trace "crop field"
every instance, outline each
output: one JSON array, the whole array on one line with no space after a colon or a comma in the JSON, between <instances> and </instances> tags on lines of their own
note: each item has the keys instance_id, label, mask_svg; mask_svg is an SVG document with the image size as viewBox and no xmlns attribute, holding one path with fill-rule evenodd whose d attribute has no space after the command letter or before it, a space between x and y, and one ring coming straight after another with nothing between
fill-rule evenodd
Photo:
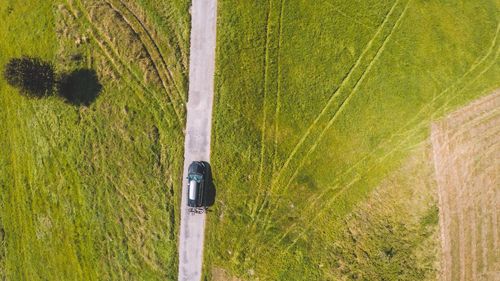
<instances>
[{"instance_id":1,"label":"crop field","mask_svg":"<svg viewBox=\"0 0 500 281\"><path fill-rule=\"evenodd\" d=\"M500 23L498 2L493 0L461 1L386 0L339 1L270 0L266 1L219 1L216 83L212 153L212 164L218 199L208 221L204 271L208 280L223 273L230 278L272 280L434 280L438 271L437 198L432 187L421 191L428 199L420 212L383 212L384 208L398 210L409 197L389 195L387 206L369 208L370 202L380 200L386 185L419 187L408 182L419 175L418 169L403 169L409 160L424 162L432 167L432 159L419 151L430 135L430 123L451 110L500 87ZM352 222L359 230L355 238L347 234L353 216L373 218L373 229L385 229L378 232ZM402 171L407 171L395 180L387 180ZM423 175L433 184L434 175ZM423 247L429 256L417 254Z\"/></svg>"},{"instance_id":2,"label":"crop field","mask_svg":"<svg viewBox=\"0 0 500 281\"><path fill-rule=\"evenodd\" d=\"M76 79L84 89L89 81L78 76L95 69L99 80L94 89L101 89L96 99L90 101L88 106L72 104L55 96L39 99L28 99L0 80L0 280L175 280L177 273L177 238L180 194L177 187L182 174L183 131L187 93L189 30L189 0L156 1L152 0L107 0L103 1L83 0L54 1L2 0L0 4L0 71L10 58L26 55L38 57L53 63L58 73L77 73Z\"/></svg>"},{"instance_id":3,"label":"crop field","mask_svg":"<svg viewBox=\"0 0 500 281\"><path fill-rule=\"evenodd\" d=\"M499 208L500 204L500 152L499 148L500 118L500 91L495 92L451 114L444 119L435 123L432 130L432 138L437 181L439 186L440 226L442 253L442 267L441 280L500 280L500 255L498 250L500 246Z\"/></svg>"}]
</instances>

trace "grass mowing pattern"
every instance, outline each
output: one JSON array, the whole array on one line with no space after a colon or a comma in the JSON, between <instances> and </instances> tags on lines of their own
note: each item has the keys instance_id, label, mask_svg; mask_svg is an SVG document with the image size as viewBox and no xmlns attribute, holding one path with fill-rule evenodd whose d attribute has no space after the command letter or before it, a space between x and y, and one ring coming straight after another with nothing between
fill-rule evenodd
<instances>
[{"instance_id":1,"label":"grass mowing pattern","mask_svg":"<svg viewBox=\"0 0 500 281\"><path fill-rule=\"evenodd\" d=\"M338 255L327 250L338 242L345 227L340 222L392 171L400 166L402 161L412 154L415 146L427 138L429 122L452 109L488 92L500 85L498 4L488 0L471 3L408 0L386 1L319 1L313 5L304 1L294 0L272 1L220 1L219 8L215 112L212 161L218 193L218 203L209 221L206 255L206 273L213 267L220 267L235 276L265 280L323 280L343 276L334 262L347 253L348 247ZM371 280L383 279L392 270L409 269L395 259L389 268L379 267L379 276L370 276ZM428 268L419 277L432 276L434 269ZM368 239L369 247L384 243ZM421 246L409 242L410 250ZM400 239L404 231L392 238ZM402 213L399 222L406 217Z\"/></svg>"},{"instance_id":2,"label":"grass mowing pattern","mask_svg":"<svg viewBox=\"0 0 500 281\"><path fill-rule=\"evenodd\" d=\"M0 79L0 207L0 277L17 280L175 280L177 272L177 235L179 194L175 187L181 176L184 116L187 91L187 70L189 27L188 1L178 0L166 3L150 0L132 2L119 0L101 1L70 0L66 1L7 1L0 3L0 64L4 65L9 58L26 54L54 61L60 73L85 68L97 69L104 90L90 107L75 107L54 97L38 100L27 100Z\"/></svg>"}]
</instances>

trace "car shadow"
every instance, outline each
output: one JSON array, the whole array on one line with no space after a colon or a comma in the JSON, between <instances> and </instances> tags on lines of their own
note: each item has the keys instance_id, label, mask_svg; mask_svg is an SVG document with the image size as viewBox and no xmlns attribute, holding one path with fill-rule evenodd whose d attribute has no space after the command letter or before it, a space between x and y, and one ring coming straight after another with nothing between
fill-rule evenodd
<instances>
[{"instance_id":1,"label":"car shadow","mask_svg":"<svg viewBox=\"0 0 500 281\"><path fill-rule=\"evenodd\" d=\"M214 182L213 181L212 171L211 167L209 163L205 161L203 161L207 168L207 172L206 177L207 175L207 182L206 180L207 187L204 192L203 198L205 207L210 207L214 205L215 203L216 191L216 187Z\"/></svg>"}]
</instances>

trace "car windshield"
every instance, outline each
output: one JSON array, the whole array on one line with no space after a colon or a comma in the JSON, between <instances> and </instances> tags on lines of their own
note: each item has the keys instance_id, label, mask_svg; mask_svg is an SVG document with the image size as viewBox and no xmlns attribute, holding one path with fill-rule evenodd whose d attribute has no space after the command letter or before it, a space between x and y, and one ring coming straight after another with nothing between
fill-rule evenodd
<instances>
[{"instance_id":1,"label":"car windshield","mask_svg":"<svg viewBox=\"0 0 500 281\"><path fill-rule=\"evenodd\" d=\"M200 174L194 173L189 175L189 180L193 180L197 182L200 182L202 179L202 175Z\"/></svg>"}]
</instances>

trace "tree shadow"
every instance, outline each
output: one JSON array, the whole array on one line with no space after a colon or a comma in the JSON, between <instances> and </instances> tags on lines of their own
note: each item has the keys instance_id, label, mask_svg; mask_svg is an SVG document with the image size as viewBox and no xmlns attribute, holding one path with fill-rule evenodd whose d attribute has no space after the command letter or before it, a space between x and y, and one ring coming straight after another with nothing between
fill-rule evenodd
<instances>
[{"instance_id":1,"label":"tree shadow","mask_svg":"<svg viewBox=\"0 0 500 281\"><path fill-rule=\"evenodd\" d=\"M78 69L68 74L63 74L59 80L58 89L59 95L65 99L68 103L79 106L89 106L98 96L102 90L102 86L99 81L96 71L91 69Z\"/></svg>"},{"instance_id":2,"label":"tree shadow","mask_svg":"<svg viewBox=\"0 0 500 281\"><path fill-rule=\"evenodd\" d=\"M203 161L207 168L207 179L206 181L207 187L204 192L203 198L204 204L204 206L209 207L213 206L215 203L216 192L216 188L214 183L213 180L212 171L211 167L209 163L205 161Z\"/></svg>"}]
</instances>

